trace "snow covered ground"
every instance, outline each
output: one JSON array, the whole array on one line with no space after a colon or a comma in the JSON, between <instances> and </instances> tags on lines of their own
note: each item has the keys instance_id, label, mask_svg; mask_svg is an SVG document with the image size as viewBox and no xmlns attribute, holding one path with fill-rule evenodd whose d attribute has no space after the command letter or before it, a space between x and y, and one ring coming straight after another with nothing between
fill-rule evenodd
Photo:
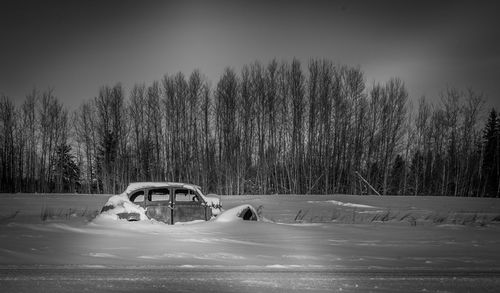
<instances>
[{"instance_id":1,"label":"snow covered ground","mask_svg":"<svg viewBox=\"0 0 500 293\"><path fill-rule=\"evenodd\" d=\"M408 292L437 291L466 292L470 291L493 292L500 286L500 224L497 218L500 214L500 201L496 199L477 199L433 197L387 197L332 195L304 195L222 196L222 203L225 209L248 203L259 209L265 220L256 222L236 221L216 221L179 224L171 226L153 221L129 222L107 218L93 218L110 196L82 195L49 195L15 194L1 195L0 210L0 292L11 292L122 291L181 292L199 291L210 292L341 292Z\"/></svg>"}]
</instances>

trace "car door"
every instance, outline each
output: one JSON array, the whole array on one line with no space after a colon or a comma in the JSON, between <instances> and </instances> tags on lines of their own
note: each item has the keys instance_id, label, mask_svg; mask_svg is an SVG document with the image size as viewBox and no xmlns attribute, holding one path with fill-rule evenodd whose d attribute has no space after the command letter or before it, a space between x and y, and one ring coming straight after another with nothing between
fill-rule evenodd
<instances>
[{"instance_id":1,"label":"car door","mask_svg":"<svg viewBox=\"0 0 500 293\"><path fill-rule=\"evenodd\" d=\"M173 214L173 209L171 193L169 188L165 187L163 188L151 188L147 190L147 196L144 202L147 216L152 219L170 224L172 224Z\"/></svg>"},{"instance_id":2,"label":"car door","mask_svg":"<svg viewBox=\"0 0 500 293\"><path fill-rule=\"evenodd\" d=\"M178 222L186 222L196 220L208 220L209 216L207 213L207 208L206 204L203 199L195 190L188 188L175 188L173 192L174 207L173 212L173 223Z\"/></svg>"}]
</instances>

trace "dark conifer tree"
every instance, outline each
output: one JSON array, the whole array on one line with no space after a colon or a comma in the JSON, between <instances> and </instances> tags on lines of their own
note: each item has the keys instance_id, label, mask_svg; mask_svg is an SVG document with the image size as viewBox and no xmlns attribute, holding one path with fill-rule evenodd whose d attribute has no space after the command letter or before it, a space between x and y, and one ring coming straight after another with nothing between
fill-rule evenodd
<instances>
[{"instance_id":1,"label":"dark conifer tree","mask_svg":"<svg viewBox=\"0 0 500 293\"><path fill-rule=\"evenodd\" d=\"M72 149L70 145L66 144L61 144L56 151L56 160L55 169L54 173L56 174L55 178L56 189L55 187L56 192L74 192L78 189L79 183L80 174L80 170L78 166L75 161L75 157L72 153Z\"/></svg>"},{"instance_id":2,"label":"dark conifer tree","mask_svg":"<svg viewBox=\"0 0 500 293\"><path fill-rule=\"evenodd\" d=\"M496 109L492 109L490 112L489 117L483 132L483 137L484 145L482 170L483 194L484 196L493 197L498 197L498 183L500 174L498 169L499 151L499 130Z\"/></svg>"}]
</instances>

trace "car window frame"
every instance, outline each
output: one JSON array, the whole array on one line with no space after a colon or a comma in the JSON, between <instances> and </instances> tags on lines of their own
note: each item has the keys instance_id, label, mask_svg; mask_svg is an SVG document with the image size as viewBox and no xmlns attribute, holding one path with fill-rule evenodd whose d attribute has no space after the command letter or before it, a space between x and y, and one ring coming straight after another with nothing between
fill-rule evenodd
<instances>
[{"instance_id":1,"label":"car window frame","mask_svg":"<svg viewBox=\"0 0 500 293\"><path fill-rule=\"evenodd\" d=\"M165 204L170 205L170 204L172 201L172 189L169 187L152 187L146 189L145 196L146 201L150 204ZM153 191L154 190L168 190L168 200L152 200L152 197L149 196L151 191ZM147 197L146 195L147 193Z\"/></svg>"},{"instance_id":2,"label":"car window frame","mask_svg":"<svg viewBox=\"0 0 500 293\"><path fill-rule=\"evenodd\" d=\"M134 190L128 197L131 202L138 205L144 205L144 204L146 200L145 190L141 189L137 189L139 190ZM140 202L136 202L137 197L141 196L141 194L137 195L135 194L142 192L143 199L144 200ZM136 195L135 197L133 196Z\"/></svg>"},{"instance_id":3,"label":"car window frame","mask_svg":"<svg viewBox=\"0 0 500 293\"><path fill-rule=\"evenodd\" d=\"M205 206L206 204L203 198L198 192L196 189L188 187L174 187L171 196L174 203L175 204L179 204L177 203L183 204L187 204L194 205ZM193 200L187 201L177 201L177 193L176 195L177 190L187 190L191 192L194 197L195 195L198 200L196 201L191 201Z\"/></svg>"}]
</instances>

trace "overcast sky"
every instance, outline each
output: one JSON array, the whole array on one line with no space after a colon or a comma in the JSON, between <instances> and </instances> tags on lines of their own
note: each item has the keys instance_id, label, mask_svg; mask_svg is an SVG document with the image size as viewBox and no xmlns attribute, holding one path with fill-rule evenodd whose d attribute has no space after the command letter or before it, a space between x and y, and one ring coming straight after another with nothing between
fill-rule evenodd
<instances>
[{"instance_id":1,"label":"overcast sky","mask_svg":"<svg viewBox=\"0 0 500 293\"><path fill-rule=\"evenodd\" d=\"M331 1L65 1L2 1L0 5L0 92L21 103L34 86L39 89L54 88L56 96L70 108L77 108L83 101L95 96L101 86L121 82L128 92L134 83L151 83L164 75L182 71L187 75L197 68L215 85L225 66L230 66L239 71L242 65L258 60L265 63L273 58L290 60L295 56L302 61L304 72L309 58L327 58L337 63L360 67L365 72L368 87L374 82L384 82L391 77L400 77L406 84L411 97L416 99L425 94L430 101L449 85L463 90L469 87L485 93L488 108L494 106L500 111L500 6L492 1Z\"/></svg>"}]
</instances>

